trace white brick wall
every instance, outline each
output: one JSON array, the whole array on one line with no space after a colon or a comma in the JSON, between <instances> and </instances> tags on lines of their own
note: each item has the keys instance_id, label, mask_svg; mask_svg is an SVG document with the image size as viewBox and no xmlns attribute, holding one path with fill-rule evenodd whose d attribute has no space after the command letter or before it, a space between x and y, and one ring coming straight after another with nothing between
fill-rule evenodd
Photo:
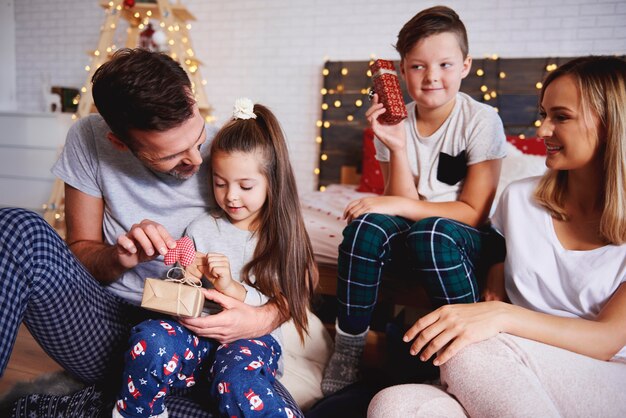
<instances>
[{"instance_id":1,"label":"white brick wall","mask_svg":"<svg viewBox=\"0 0 626 418\"><path fill-rule=\"evenodd\" d=\"M314 139L317 134L315 123L320 114L321 71L325 57L335 60L367 60L372 53L384 58L396 58L392 45L401 26L419 10L442 2L406 0L228 0L181 0L199 20L192 24L191 32L196 53L205 64L201 70L207 81L206 91L220 121L227 117L235 98L244 95L270 106L278 116L288 136L292 158L301 191L311 190L316 182L312 171L317 161L317 150ZM454 0L445 2L459 13L469 32L470 52L475 58L496 53L502 57L575 56L575 55L626 53L626 0L557 0L549 1L486 0L480 1ZM40 77L47 73L53 84L79 87L86 81L84 67L89 61L86 52L95 47L104 15L96 0L20 0L15 2L17 62L18 107L22 110L40 110ZM121 32L116 42L123 45Z\"/></svg>"}]
</instances>

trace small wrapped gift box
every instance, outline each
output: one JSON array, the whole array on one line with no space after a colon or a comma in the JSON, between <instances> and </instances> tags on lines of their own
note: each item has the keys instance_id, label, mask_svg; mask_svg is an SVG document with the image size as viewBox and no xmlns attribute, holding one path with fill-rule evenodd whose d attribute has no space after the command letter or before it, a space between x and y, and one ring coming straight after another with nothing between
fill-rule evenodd
<instances>
[{"instance_id":1,"label":"small wrapped gift box","mask_svg":"<svg viewBox=\"0 0 626 418\"><path fill-rule=\"evenodd\" d=\"M392 61L379 59L371 63L370 68L372 76L373 88L374 92L378 94L379 102L383 104L386 112L378 117L378 122L382 124L391 125L397 124L408 116L407 110L404 101L397 73L394 65Z\"/></svg>"},{"instance_id":2,"label":"small wrapped gift box","mask_svg":"<svg viewBox=\"0 0 626 418\"><path fill-rule=\"evenodd\" d=\"M202 312L205 299L200 287L196 287L185 283L181 281L173 281L151 278L147 278L145 282L143 296L141 306L147 309L176 316L185 317L199 317Z\"/></svg>"}]
</instances>

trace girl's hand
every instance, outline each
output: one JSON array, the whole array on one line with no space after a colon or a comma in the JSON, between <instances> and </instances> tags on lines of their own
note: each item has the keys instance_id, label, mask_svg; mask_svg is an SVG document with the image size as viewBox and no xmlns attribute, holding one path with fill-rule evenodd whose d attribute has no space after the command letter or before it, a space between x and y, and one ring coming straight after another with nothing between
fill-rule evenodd
<instances>
[{"instance_id":1,"label":"girl's hand","mask_svg":"<svg viewBox=\"0 0 626 418\"><path fill-rule=\"evenodd\" d=\"M395 125L384 125L378 122L378 117L387 111L378 100L378 95L374 93L372 105L366 112L366 117L370 124L374 133L384 144L391 152L405 152L406 142L405 120L404 120Z\"/></svg>"},{"instance_id":2,"label":"girl's hand","mask_svg":"<svg viewBox=\"0 0 626 418\"><path fill-rule=\"evenodd\" d=\"M228 258L224 255L216 253L208 253L206 257L206 273L205 275L209 281L213 284L216 289L222 293L228 294L228 290L234 282L232 276Z\"/></svg>"},{"instance_id":3,"label":"girl's hand","mask_svg":"<svg viewBox=\"0 0 626 418\"><path fill-rule=\"evenodd\" d=\"M379 197L368 197L356 200L349 203L344 211L343 217L349 223L353 220L366 213L377 213L397 216L400 215L403 205L409 204L408 199L402 197L390 196L381 196Z\"/></svg>"},{"instance_id":4,"label":"girl's hand","mask_svg":"<svg viewBox=\"0 0 626 418\"><path fill-rule=\"evenodd\" d=\"M206 259L206 254L197 251L194 262L185 268L185 277L199 283L202 277L208 275L208 267Z\"/></svg>"},{"instance_id":5,"label":"girl's hand","mask_svg":"<svg viewBox=\"0 0 626 418\"><path fill-rule=\"evenodd\" d=\"M411 355L416 355L421 352L420 359L425 362L435 354L438 355L432 364L439 366L445 363L464 347L471 344L488 339L498 334L502 330L501 321L504 304L497 302L481 302L472 304L465 304L445 305L419 319L405 334L403 339L406 343L415 340L411 346L410 351Z\"/></svg>"}]
</instances>

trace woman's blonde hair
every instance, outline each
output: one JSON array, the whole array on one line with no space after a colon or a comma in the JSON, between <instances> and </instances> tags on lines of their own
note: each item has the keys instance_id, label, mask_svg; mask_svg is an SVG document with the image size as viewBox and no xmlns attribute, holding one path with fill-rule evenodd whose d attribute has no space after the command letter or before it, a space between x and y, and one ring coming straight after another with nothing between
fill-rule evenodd
<instances>
[{"instance_id":1,"label":"woman's blonde hair","mask_svg":"<svg viewBox=\"0 0 626 418\"><path fill-rule=\"evenodd\" d=\"M216 135L211 146L211 156L220 151L229 154L236 152L255 153L261 156L261 171L267 181L267 197L261 212L256 232L258 239L252 260L242 268L242 278L249 284L257 288L275 303L284 318L292 318L301 340L309 327L307 313L315 286L318 280L311 242L305 227L298 196L296 184L283 132L276 118L268 108L256 103L252 109L256 118L230 120ZM256 278L253 284L250 279L251 274Z\"/></svg>"},{"instance_id":2,"label":"woman's blonde hair","mask_svg":"<svg viewBox=\"0 0 626 418\"><path fill-rule=\"evenodd\" d=\"M596 116L599 122L597 134L603 149L599 155L603 157L602 188L603 209L600 224L600 236L610 244L623 244L626 240L626 61L615 57L584 57L570 61L549 74L543 84L540 96L541 103L547 87L555 80L568 74L575 80L581 99L581 106L585 120L592 120L592 115ZM540 181L535 193L535 199L555 217L566 221L567 215L564 205L568 174L567 170L549 170Z\"/></svg>"}]
</instances>

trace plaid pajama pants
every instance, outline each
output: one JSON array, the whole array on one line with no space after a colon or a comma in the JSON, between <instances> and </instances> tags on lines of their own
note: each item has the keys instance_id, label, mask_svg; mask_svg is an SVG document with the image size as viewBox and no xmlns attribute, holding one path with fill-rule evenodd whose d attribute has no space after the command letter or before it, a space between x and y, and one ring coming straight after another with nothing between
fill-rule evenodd
<instances>
[{"instance_id":1,"label":"plaid pajama pants","mask_svg":"<svg viewBox=\"0 0 626 418\"><path fill-rule=\"evenodd\" d=\"M71 396L44 396L34 395L21 399L15 406L13 415L21 417L96 417L100 410L94 406L103 405L104 411L113 409L113 393L105 393L100 388L116 387L123 367L123 356L132 326L147 318L145 311L126 303L105 290L90 274L74 256L65 243L39 215L23 209L5 208L0 210L0 377L4 373L15 341L20 323L24 321L28 329L47 353L72 374L92 386ZM171 417L211 417L191 395L168 396L167 406ZM274 389L294 412L296 416L302 416L293 399L282 385L276 380ZM206 398L206 392L199 396Z\"/></svg>"},{"instance_id":2,"label":"plaid pajama pants","mask_svg":"<svg viewBox=\"0 0 626 418\"><path fill-rule=\"evenodd\" d=\"M470 303L479 301L480 293L475 271L487 233L450 219L436 217L424 219L414 223L397 216L369 213L354 220L343 231L344 238L339 247L338 266L338 324L340 329L351 334L361 334L369 326L384 272L391 272L402 279L420 281L425 288L434 307L455 303Z\"/></svg>"}]
</instances>

